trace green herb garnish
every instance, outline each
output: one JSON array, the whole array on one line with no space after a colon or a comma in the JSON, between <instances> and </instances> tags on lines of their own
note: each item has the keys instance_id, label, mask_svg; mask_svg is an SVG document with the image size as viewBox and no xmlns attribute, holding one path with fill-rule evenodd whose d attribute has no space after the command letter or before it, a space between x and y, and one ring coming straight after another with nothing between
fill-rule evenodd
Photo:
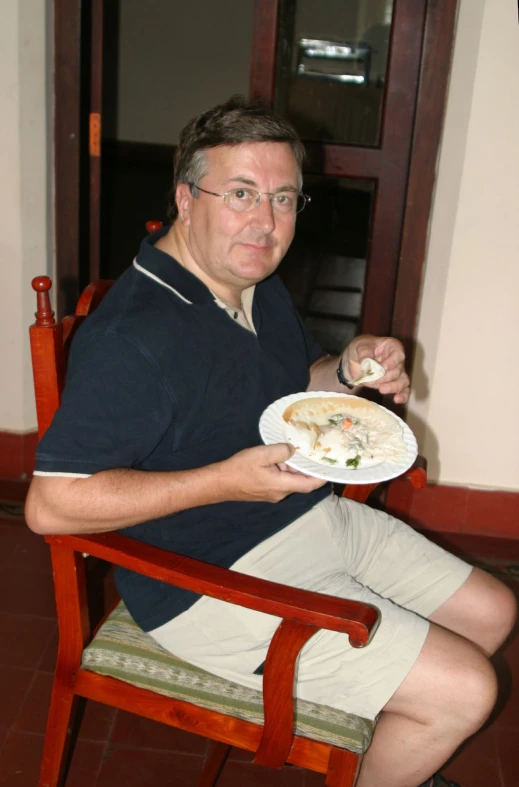
<instances>
[{"instance_id":1,"label":"green herb garnish","mask_svg":"<svg viewBox=\"0 0 519 787\"><path fill-rule=\"evenodd\" d=\"M337 464L338 460L332 459L325 456L323 456L322 458L321 456L321 461L323 461L331 465L333 465Z\"/></svg>"},{"instance_id":2,"label":"green herb garnish","mask_svg":"<svg viewBox=\"0 0 519 787\"><path fill-rule=\"evenodd\" d=\"M351 468L353 469L357 469L361 460L361 456L357 454L354 458L349 458L351 459L346 460L346 466Z\"/></svg>"},{"instance_id":3,"label":"green herb garnish","mask_svg":"<svg viewBox=\"0 0 519 787\"><path fill-rule=\"evenodd\" d=\"M336 414L336 415L329 417L328 422L333 425L337 425L343 420L345 416L341 414Z\"/></svg>"}]
</instances>

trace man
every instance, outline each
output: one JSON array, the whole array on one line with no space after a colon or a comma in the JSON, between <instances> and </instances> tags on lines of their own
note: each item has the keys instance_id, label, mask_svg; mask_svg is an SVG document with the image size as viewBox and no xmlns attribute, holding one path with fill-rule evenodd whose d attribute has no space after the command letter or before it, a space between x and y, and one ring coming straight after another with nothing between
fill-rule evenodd
<instances>
[{"instance_id":1,"label":"man","mask_svg":"<svg viewBox=\"0 0 519 787\"><path fill-rule=\"evenodd\" d=\"M117 283L75 337L62 406L37 451L37 467L27 503L28 524L38 533L96 532L120 529L138 540L271 580L372 603L382 611L380 627L367 649L354 650L344 635L322 630L306 644L299 661L296 692L300 697L372 718L382 713L358 778L357 787L407 787L448 783L432 776L464 739L480 728L495 703L496 681L488 659L509 633L516 613L512 593L493 578L437 548L399 521L363 506L333 497L324 482L289 471L285 464L294 450L287 445L261 446L257 424L263 409L282 396L307 389L348 391L363 358L375 357L387 371L375 387L404 403L410 395L402 345L394 339L360 335L336 358L325 356L308 335L275 272L293 237L297 210L304 206L301 172L302 146L291 126L261 106L233 99L191 121L181 135L177 156L171 227L145 239L134 264ZM177 655L229 679L257 688L261 686L260 668L278 621L273 617L175 589L121 569L118 586L132 615L157 641Z\"/></svg>"}]
</instances>

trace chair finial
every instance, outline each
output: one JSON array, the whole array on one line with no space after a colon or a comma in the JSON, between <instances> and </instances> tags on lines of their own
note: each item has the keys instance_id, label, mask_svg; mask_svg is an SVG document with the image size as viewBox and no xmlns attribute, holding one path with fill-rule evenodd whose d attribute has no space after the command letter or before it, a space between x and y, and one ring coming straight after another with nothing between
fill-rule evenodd
<instances>
[{"instance_id":1,"label":"chair finial","mask_svg":"<svg viewBox=\"0 0 519 787\"><path fill-rule=\"evenodd\" d=\"M51 308L50 301L49 292L52 286L52 280L47 276L37 276L32 281L32 287L37 294L37 310L35 313L36 321L36 325L42 327L47 327L55 325L54 312Z\"/></svg>"},{"instance_id":2,"label":"chair finial","mask_svg":"<svg viewBox=\"0 0 519 787\"><path fill-rule=\"evenodd\" d=\"M160 221L152 220L146 222L146 229L148 233L151 233L156 231L162 228L164 224Z\"/></svg>"},{"instance_id":3,"label":"chair finial","mask_svg":"<svg viewBox=\"0 0 519 787\"><path fill-rule=\"evenodd\" d=\"M31 283L33 289L37 292L46 292L50 290L52 286L52 280L47 276L38 276L33 279Z\"/></svg>"}]
</instances>

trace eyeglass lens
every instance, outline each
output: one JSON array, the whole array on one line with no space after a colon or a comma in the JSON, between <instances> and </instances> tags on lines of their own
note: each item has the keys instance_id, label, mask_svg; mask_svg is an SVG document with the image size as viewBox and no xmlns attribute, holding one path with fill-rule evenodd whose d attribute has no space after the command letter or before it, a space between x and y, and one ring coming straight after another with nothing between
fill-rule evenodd
<instances>
[{"instance_id":1,"label":"eyeglass lens","mask_svg":"<svg viewBox=\"0 0 519 787\"><path fill-rule=\"evenodd\" d=\"M260 199L260 193L256 190L248 188L238 188L225 193L224 200L231 209L238 212L243 212L251 210L254 206L258 204ZM303 209L307 201L304 195L291 192L282 192L272 195L267 195L275 211L281 213L298 213Z\"/></svg>"}]
</instances>

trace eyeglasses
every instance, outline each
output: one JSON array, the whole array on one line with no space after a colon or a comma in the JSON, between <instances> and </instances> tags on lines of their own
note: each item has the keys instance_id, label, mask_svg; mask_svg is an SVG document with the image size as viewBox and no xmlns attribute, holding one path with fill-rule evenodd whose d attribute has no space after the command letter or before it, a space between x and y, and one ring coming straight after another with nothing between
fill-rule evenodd
<instances>
[{"instance_id":1,"label":"eyeglasses","mask_svg":"<svg viewBox=\"0 0 519 787\"><path fill-rule=\"evenodd\" d=\"M192 188L196 188L204 193L223 198L224 203L232 210L236 212L247 212L259 205L262 195L267 195L275 213L286 214L296 214L301 212L304 208L307 202L311 202L311 198L301 192L297 193L294 191L284 191L276 193L260 192L255 189L248 187L240 187L221 194L206 190L202 188L197 184L190 182L187 184Z\"/></svg>"}]
</instances>

